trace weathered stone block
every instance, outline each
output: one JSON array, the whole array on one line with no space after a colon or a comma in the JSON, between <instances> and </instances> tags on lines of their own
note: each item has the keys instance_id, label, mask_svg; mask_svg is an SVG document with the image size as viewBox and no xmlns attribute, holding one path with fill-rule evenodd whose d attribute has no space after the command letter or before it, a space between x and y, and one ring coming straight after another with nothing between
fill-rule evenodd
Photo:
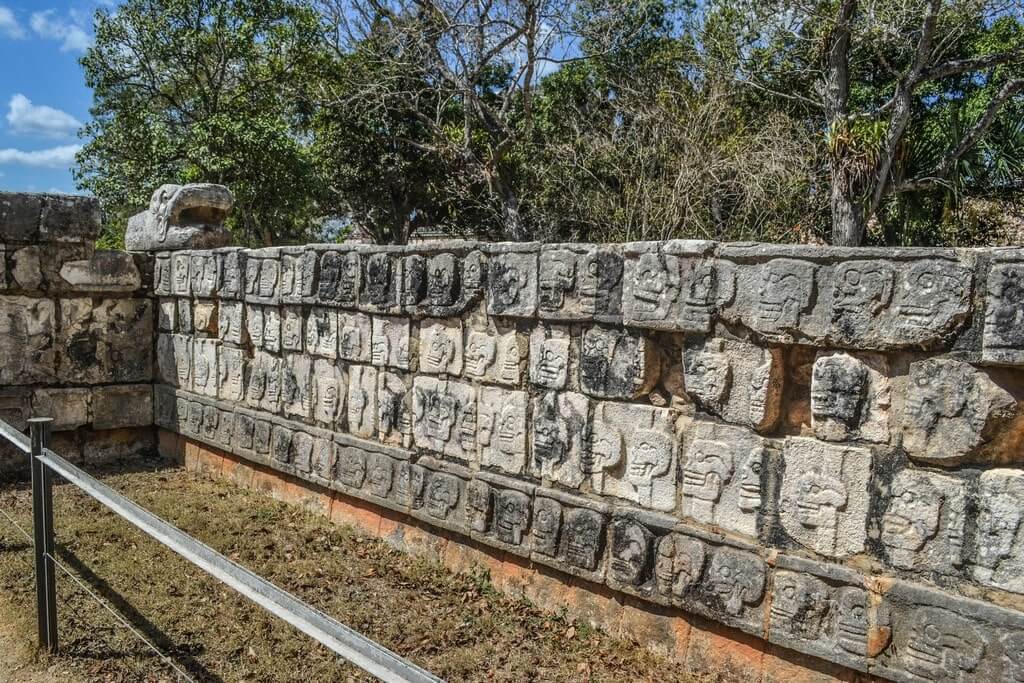
<instances>
[{"instance_id":1,"label":"weathered stone block","mask_svg":"<svg viewBox=\"0 0 1024 683\"><path fill-rule=\"evenodd\" d=\"M55 306L53 300L11 296L0 296L0 356L5 359L0 365L0 385L47 383L56 381L55 317Z\"/></svg>"},{"instance_id":2,"label":"weathered stone block","mask_svg":"<svg viewBox=\"0 0 1024 683\"><path fill-rule=\"evenodd\" d=\"M530 337L530 380L533 384L550 389L566 389L569 372L571 339L569 329L540 325L533 330Z\"/></svg>"},{"instance_id":3,"label":"weathered stone block","mask_svg":"<svg viewBox=\"0 0 1024 683\"><path fill-rule=\"evenodd\" d=\"M572 320L597 320L614 322L621 319L622 301L623 261L621 253L613 247L598 247L594 245L557 244L543 246L539 256L539 314L541 318Z\"/></svg>"},{"instance_id":4,"label":"weathered stone block","mask_svg":"<svg viewBox=\"0 0 1024 683\"><path fill-rule=\"evenodd\" d=\"M339 319L339 358L354 362L369 363L371 359L372 329L371 318L363 313L343 313L338 313Z\"/></svg>"},{"instance_id":5,"label":"weathered stone block","mask_svg":"<svg viewBox=\"0 0 1024 683\"><path fill-rule=\"evenodd\" d=\"M413 406L412 391L408 382L400 375L390 372L379 372L377 396L379 439L383 443L409 448L413 440Z\"/></svg>"},{"instance_id":6,"label":"weathered stone block","mask_svg":"<svg viewBox=\"0 0 1024 683\"><path fill-rule=\"evenodd\" d=\"M688 434L688 445L682 466L682 514L699 522L756 538L760 517L768 508L769 493L773 488L769 473L765 441L756 434L746 429L707 422L696 422Z\"/></svg>"},{"instance_id":7,"label":"weathered stone block","mask_svg":"<svg viewBox=\"0 0 1024 683\"><path fill-rule=\"evenodd\" d=\"M408 320L403 318L375 316L372 320L371 355L371 363L376 366L384 366L407 370L410 369L410 325Z\"/></svg>"},{"instance_id":8,"label":"weathered stone block","mask_svg":"<svg viewBox=\"0 0 1024 683\"><path fill-rule=\"evenodd\" d=\"M312 358L302 354L286 354L282 360L282 407L285 414L307 419L311 417L313 405L312 366Z\"/></svg>"},{"instance_id":9,"label":"weathered stone block","mask_svg":"<svg viewBox=\"0 0 1024 683\"><path fill-rule=\"evenodd\" d=\"M145 427L153 424L153 405L152 386L148 384L142 385L113 385L92 388L92 401L93 429L99 430L132 427Z\"/></svg>"},{"instance_id":10,"label":"weathered stone block","mask_svg":"<svg viewBox=\"0 0 1024 683\"><path fill-rule=\"evenodd\" d=\"M585 448L584 433L589 415L589 401L583 394L550 391L532 399L531 451L532 455L531 472L536 476L573 488L578 488L585 478L582 468L582 460Z\"/></svg>"},{"instance_id":11,"label":"weathered stone block","mask_svg":"<svg viewBox=\"0 0 1024 683\"><path fill-rule=\"evenodd\" d=\"M749 426L760 431L771 430L779 420L783 385L784 371L782 353L780 349L768 349L743 341L710 338L697 342L689 342L684 346L682 364L685 389L690 398L702 409L727 421Z\"/></svg>"},{"instance_id":12,"label":"weathered stone block","mask_svg":"<svg viewBox=\"0 0 1024 683\"><path fill-rule=\"evenodd\" d=\"M313 250L301 247L283 249L280 257L281 265L281 282L280 287L282 303L292 303L297 304L310 301L314 293L317 255Z\"/></svg>"},{"instance_id":13,"label":"weathered stone block","mask_svg":"<svg viewBox=\"0 0 1024 683\"><path fill-rule=\"evenodd\" d=\"M246 304L244 318L247 337L255 349L263 349L270 352L278 352L281 348L281 327L280 308Z\"/></svg>"},{"instance_id":14,"label":"weathered stone block","mask_svg":"<svg viewBox=\"0 0 1024 683\"><path fill-rule=\"evenodd\" d=\"M42 195L21 193L0 192L0 241L21 242L30 242L35 240L38 235L43 199Z\"/></svg>"},{"instance_id":15,"label":"weathered stone block","mask_svg":"<svg viewBox=\"0 0 1024 683\"><path fill-rule=\"evenodd\" d=\"M593 581L603 581L605 570L607 507L550 490L537 490L534 500L534 515L530 540L533 560Z\"/></svg>"},{"instance_id":16,"label":"weathered stone block","mask_svg":"<svg viewBox=\"0 0 1024 683\"><path fill-rule=\"evenodd\" d=\"M646 394L653 388L659 376L660 358L656 350L643 336L626 331L592 326L583 333L581 348L580 369L580 387L586 393L599 398L636 399Z\"/></svg>"},{"instance_id":17,"label":"weathered stone block","mask_svg":"<svg viewBox=\"0 0 1024 683\"><path fill-rule=\"evenodd\" d=\"M188 252L175 253L170 256L171 274L171 293L177 296L187 297L191 295L190 263L191 258Z\"/></svg>"},{"instance_id":18,"label":"weathered stone block","mask_svg":"<svg viewBox=\"0 0 1024 683\"><path fill-rule=\"evenodd\" d=\"M522 247L523 250L507 250L491 254L488 263L487 285L488 289L488 314L500 316L532 317L537 312L538 298L538 257L535 248Z\"/></svg>"},{"instance_id":19,"label":"weathered stone block","mask_svg":"<svg viewBox=\"0 0 1024 683\"><path fill-rule=\"evenodd\" d=\"M281 392L281 367L279 359L263 351L257 351L246 365L245 376L246 397L244 402L253 409L260 409L273 414L277 412L280 406Z\"/></svg>"},{"instance_id":20,"label":"weathered stone block","mask_svg":"<svg viewBox=\"0 0 1024 683\"><path fill-rule=\"evenodd\" d=\"M217 391L218 397L226 401L241 402L245 397L245 361L244 352L240 349L222 345L219 348L218 360Z\"/></svg>"},{"instance_id":21,"label":"weathered stone block","mask_svg":"<svg viewBox=\"0 0 1024 683\"><path fill-rule=\"evenodd\" d=\"M178 331L177 311L175 299L168 298L166 299L159 299L157 307L157 329L161 332L174 332Z\"/></svg>"},{"instance_id":22,"label":"weathered stone block","mask_svg":"<svg viewBox=\"0 0 1024 683\"><path fill-rule=\"evenodd\" d=\"M876 354L825 353L819 354L813 366L810 403L813 429L818 438L831 441L861 439L876 442L888 442L890 434L888 416L891 403L891 387L888 379L889 369L886 357Z\"/></svg>"},{"instance_id":23,"label":"weathered stone block","mask_svg":"<svg viewBox=\"0 0 1024 683\"><path fill-rule=\"evenodd\" d=\"M1024 471L1002 468L998 468L981 473L978 497L979 510L977 520L976 547L973 571L974 579L985 585L1024 594L1024 522Z\"/></svg>"},{"instance_id":24,"label":"weathered stone block","mask_svg":"<svg viewBox=\"0 0 1024 683\"><path fill-rule=\"evenodd\" d=\"M348 431L352 434L364 438L374 438L377 434L377 376L378 372L376 368L365 366L350 366L349 371L349 384L347 402Z\"/></svg>"},{"instance_id":25,"label":"weathered stone block","mask_svg":"<svg viewBox=\"0 0 1024 683\"><path fill-rule=\"evenodd\" d=\"M32 393L30 389L24 388L0 389L0 418L20 431L25 431L28 427L27 420L33 417L31 413L32 407Z\"/></svg>"},{"instance_id":26,"label":"weathered stone block","mask_svg":"<svg viewBox=\"0 0 1024 683\"><path fill-rule=\"evenodd\" d=\"M694 332L708 332L714 315L718 309L731 301L735 291L734 276L730 264L716 260L710 256L715 244L709 242L680 240L662 243L656 242L629 243L624 246L625 261L623 295L623 321L628 326Z\"/></svg>"},{"instance_id":27,"label":"weathered stone block","mask_svg":"<svg viewBox=\"0 0 1024 683\"><path fill-rule=\"evenodd\" d=\"M173 293L173 268L171 256L172 255L165 253L155 255L154 261L153 282L153 293L158 296L169 296Z\"/></svg>"},{"instance_id":28,"label":"weathered stone block","mask_svg":"<svg viewBox=\"0 0 1024 683\"><path fill-rule=\"evenodd\" d=\"M362 276L362 290L360 296L360 309L369 312L390 313L397 312L398 304L398 291L401 280L401 260L397 254L386 251L372 250L362 254L363 271Z\"/></svg>"},{"instance_id":29,"label":"weathered stone block","mask_svg":"<svg viewBox=\"0 0 1024 683\"><path fill-rule=\"evenodd\" d=\"M202 298L212 297L218 292L219 270L219 265L215 254L211 252L190 252L189 274L191 281L191 293L193 297Z\"/></svg>"},{"instance_id":30,"label":"weathered stone block","mask_svg":"<svg viewBox=\"0 0 1024 683\"><path fill-rule=\"evenodd\" d=\"M357 305L361 289L362 271L360 255L354 250L331 250L321 253L317 287L317 301L322 304L351 308Z\"/></svg>"},{"instance_id":31,"label":"weathered stone block","mask_svg":"<svg viewBox=\"0 0 1024 683\"><path fill-rule=\"evenodd\" d=\"M102 224L102 215L98 199L93 197L59 194L44 194L42 198L42 207L39 223L39 236L42 241L92 242L98 237Z\"/></svg>"},{"instance_id":32,"label":"weathered stone block","mask_svg":"<svg viewBox=\"0 0 1024 683\"><path fill-rule=\"evenodd\" d=\"M492 387L481 387L479 396L477 437L480 447L480 459L483 466L496 468L511 474L522 474L526 463L526 427L527 397L526 392L509 390Z\"/></svg>"},{"instance_id":33,"label":"weathered stone block","mask_svg":"<svg viewBox=\"0 0 1024 683\"><path fill-rule=\"evenodd\" d=\"M463 332L461 320L428 319L421 322L419 344L419 372L444 375L460 375L463 368Z\"/></svg>"},{"instance_id":34,"label":"weathered stone block","mask_svg":"<svg viewBox=\"0 0 1024 683\"><path fill-rule=\"evenodd\" d=\"M53 431L73 430L86 425L90 423L90 405L92 392L85 388L50 388L35 390L32 396L32 415L39 417L50 417L54 419L52 426Z\"/></svg>"},{"instance_id":35,"label":"weathered stone block","mask_svg":"<svg viewBox=\"0 0 1024 683\"><path fill-rule=\"evenodd\" d=\"M1005 389L995 383L984 373L963 362L950 359L932 358L911 363L903 417L903 446L913 459L946 466L954 465L968 458L979 456L997 429L1008 422L1017 413L1017 402Z\"/></svg>"},{"instance_id":36,"label":"weathered stone block","mask_svg":"<svg viewBox=\"0 0 1024 683\"><path fill-rule=\"evenodd\" d=\"M632 501L645 508L671 512L676 506L678 456L676 451L683 425L677 425L677 415L670 410L632 404L601 403L596 406L589 428L591 432L591 445L581 456L581 469L589 477L594 491Z\"/></svg>"},{"instance_id":37,"label":"weathered stone block","mask_svg":"<svg viewBox=\"0 0 1024 683\"><path fill-rule=\"evenodd\" d=\"M523 368L529 355L528 342L524 336L518 334L515 328L492 320L492 329L478 329L472 326L467 330L464 357L464 374L468 378L516 387L520 386L522 380Z\"/></svg>"},{"instance_id":38,"label":"weathered stone block","mask_svg":"<svg viewBox=\"0 0 1024 683\"><path fill-rule=\"evenodd\" d=\"M75 298L60 300L61 332L59 336L61 377L63 381L95 384L114 382L149 382L153 377L152 347L151 341L154 329L153 302L147 299L103 299Z\"/></svg>"},{"instance_id":39,"label":"weathered stone block","mask_svg":"<svg viewBox=\"0 0 1024 683\"><path fill-rule=\"evenodd\" d=\"M305 322L302 308L298 306L284 306L279 309L281 313L281 350L286 351L302 352L304 343L304 332Z\"/></svg>"},{"instance_id":40,"label":"weathered stone block","mask_svg":"<svg viewBox=\"0 0 1024 683\"><path fill-rule=\"evenodd\" d=\"M225 186L206 183L181 185L165 184L155 190L147 210L129 219L125 237L126 248L130 251L149 251L195 249L210 249L232 245L233 237L223 224L234 204L234 197Z\"/></svg>"},{"instance_id":41,"label":"weathered stone block","mask_svg":"<svg viewBox=\"0 0 1024 683\"><path fill-rule=\"evenodd\" d=\"M212 339L197 339L192 342L193 365L192 382L192 391L200 395L216 398L218 389L218 361L219 341Z\"/></svg>"},{"instance_id":42,"label":"weathered stone block","mask_svg":"<svg viewBox=\"0 0 1024 683\"><path fill-rule=\"evenodd\" d=\"M345 405L348 391L348 378L343 368L334 362L321 358L314 360L313 371L313 418L320 424L333 429L335 425L344 415Z\"/></svg>"},{"instance_id":43,"label":"weathered stone block","mask_svg":"<svg viewBox=\"0 0 1024 683\"><path fill-rule=\"evenodd\" d=\"M250 303L279 304L281 300L281 273L280 248L267 248L248 252L245 261L245 300Z\"/></svg>"},{"instance_id":44,"label":"weathered stone block","mask_svg":"<svg viewBox=\"0 0 1024 683\"><path fill-rule=\"evenodd\" d=\"M477 460L477 410L476 393L472 386L460 382L417 376L414 381L413 408L414 421L413 426L415 443L418 447L425 448L468 462Z\"/></svg>"},{"instance_id":45,"label":"weathered stone block","mask_svg":"<svg viewBox=\"0 0 1024 683\"><path fill-rule=\"evenodd\" d=\"M790 437L785 440L783 455L784 467L779 506L779 516L783 529L798 543L828 557L841 557L861 552L864 548L869 500L868 486L873 457L868 449L827 443L808 438Z\"/></svg>"},{"instance_id":46,"label":"weathered stone block","mask_svg":"<svg viewBox=\"0 0 1024 683\"><path fill-rule=\"evenodd\" d=\"M963 562L967 500L964 481L955 478L930 472L905 469L896 474L889 488L889 501L881 521L881 541L890 564L901 569L941 573L955 573Z\"/></svg>"},{"instance_id":47,"label":"weathered stone block","mask_svg":"<svg viewBox=\"0 0 1024 683\"><path fill-rule=\"evenodd\" d=\"M235 248L217 250L216 255L218 266L218 297L222 300L241 300L245 293L245 278L246 272L245 257L246 251Z\"/></svg>"},{"instance_id":48,"label":"weathered stone block","mask_svg":"<svg viewBox=\"0 0 1024 683\"><path fill-rule=\"evenodd\" d=\"M194 327L194 305L192 300L188 298L179 298L176 300L177 318L177 332L184 334L192 334Z\"/></svg>"},{"instance_id":49,"label":"weathered stone block","mask_svg":"<svg viewBox=\"0 0 1024 683\"><path fill-rule=\"evenodd\" d=\"M197 334L218 336L218 309L216 301L197 301L192 304L193 318L193 324L191 327Z\"/></svg>"},{"instance_id":50,"label":"weathered stone block","mask_svg":"<svg viewBox=\"0 0 1024 683\"><path fill-rule=\"evenodd\" d=\"M335 359L338 355L338 313L332 309L315 307L310 310L306 326L306 352L321 357Z\"/></svg>"},{"instance_id":51,"label":"weathered stone block","mask_svg":"<svg viewBox=\"0 0 1024 683\"><path fill-rule=\"evenodd\" d=\"M220 300L218 304L217 333L218 339L231 344L242 345L246 339L245 312L246 305L240 301Z\"/></svg>"},{"instance_id":52,"label":"weathered stone block","mask_svg":"<svg viewBox=\"0 0 1024 683\"><path fill-rule=\"evenodd\" d=\"M39 246L33 245L14 250L11 256L12 266L11 270L12 286L18 289L33 291L41 289L44 281L40 260L41 250Z\"/></svg>"},{"instance_id":53,"label":"weathered stone block","mask_svg":"<svg viewBox=\"0 0 1024 683\"><path fill-rule=\"evenodd\" d=\"M166 384L188 390L192 388L192 338L185 335L160 334L157 339L157 358L158 378Z\"/></svg>"}]
</instances>

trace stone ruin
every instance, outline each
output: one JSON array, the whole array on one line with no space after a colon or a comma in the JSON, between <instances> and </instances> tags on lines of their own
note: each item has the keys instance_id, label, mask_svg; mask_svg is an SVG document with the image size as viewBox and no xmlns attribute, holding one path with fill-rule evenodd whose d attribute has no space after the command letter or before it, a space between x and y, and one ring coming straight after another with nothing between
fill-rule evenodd
<instances>
[{"instance_id":1,"label":"stone ruin","mask_svg":"<svg viewBox=\"0 0 1024 683\"><path fill-rule=\"evenodd\" d=\"M152 318L132 317L153 336L152 422L159 428L522 559L560 571L568 583L604 586L629 604L696 615L834 665L898 681L1024 680L1024 418L1024 249L870 249L677 241L598 245L442 241L409 247L314 245L294 247L160 250L136 257L150 276ZM4 383L79 388L107 378L67 361L66 324L119 346L119 300L67 306L20 294L0 296L0 342L32 350L3 365ZM17 281L16 249L7 247L6 286ZM0 212L0 234L9 235L10 219Z\"/></svg>"}]
</instances>

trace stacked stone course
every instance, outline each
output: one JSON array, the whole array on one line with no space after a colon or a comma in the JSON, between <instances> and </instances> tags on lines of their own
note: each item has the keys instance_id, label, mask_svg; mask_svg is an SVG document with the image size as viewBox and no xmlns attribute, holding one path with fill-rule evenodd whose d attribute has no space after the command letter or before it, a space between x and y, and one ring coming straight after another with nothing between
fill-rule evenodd
<instances>
[{"instance_id":1,"label":"stacked stone course","mask_svg":"<svg viewBox=\"0 0 1024 683\"><path fill-rule=\"evenodd\" d=\"M903 681L1018 680L1024 677L1024 457L1021 453L1024 346L1024 250L852 249L672 241L615 245L441 242L408 248L318 245L251 250L233 248L157 253L152 271L158 314L156 423L171 431L654 605L700 615L779 645L864 672Z\"/></svg>"},{"instance_id":2,"label":"stacked stone course","mask_svg":"<svg viewBox=\"0 0 1024 683\"><path fill-rule=\"evenodd\" d=\"M147 259L120 252L98 251L93 246L102 225L98 204L94 199L62 195L0 193L0 417L21 429L32 415L55 417L53 428L60 433L53 444L69 457L94 460L133 453L145 445L156 446L152 431L153 305L148 293ZM25 471L23 459L7 457L3 465Z\"/></svg>"}]
</instances>

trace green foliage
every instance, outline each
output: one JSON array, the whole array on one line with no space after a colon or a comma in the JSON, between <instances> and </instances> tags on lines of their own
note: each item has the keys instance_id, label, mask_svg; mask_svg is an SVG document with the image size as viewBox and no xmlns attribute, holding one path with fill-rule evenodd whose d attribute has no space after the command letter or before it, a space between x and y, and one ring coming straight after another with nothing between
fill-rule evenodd
<instances>
[{"instance_id":1,"label":"green foliage","mask_svg":"<svg viewBox=\"0 0 1024 683\"><path fill-rule=\"evenodd\" d=\"M82 60L87 83L94 91L93 119L83 133L88 140L79 155L76 176L80 186L97 195L114 221L102 241L113 246L120 240L128 216L146 206L153 189L166 182L213 182L228 185L237 197L230 225L241 243L254 244L307 239L321 189L314 160L297 124L301 116L286 86L320 41L317 17L306 8L286 0L130 0L111 13L99 12L96 17L96 40Z\"/></svg>"}]
</instances>

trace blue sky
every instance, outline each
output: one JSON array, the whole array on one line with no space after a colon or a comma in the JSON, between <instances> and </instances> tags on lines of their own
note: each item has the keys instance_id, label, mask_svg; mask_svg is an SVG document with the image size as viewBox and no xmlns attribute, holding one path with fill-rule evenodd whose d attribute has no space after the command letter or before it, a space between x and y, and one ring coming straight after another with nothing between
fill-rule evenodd
<instances>
[{"instance_id":1,"label":"blue sky","mask_svg":"<svg viewBox=\"0 0 1024 683\"><path fill-rule=\"evenodd\" d=\"M97 8L107 6L109 2L101 0L0 0L0 64L5 65L0 71L0 190L76 192L71 170L74 153L81 143L77 136L77 128L90 117L91 91L86 87L78 60L92 41L92 17Z\"/></svg>"}]
</instances>

